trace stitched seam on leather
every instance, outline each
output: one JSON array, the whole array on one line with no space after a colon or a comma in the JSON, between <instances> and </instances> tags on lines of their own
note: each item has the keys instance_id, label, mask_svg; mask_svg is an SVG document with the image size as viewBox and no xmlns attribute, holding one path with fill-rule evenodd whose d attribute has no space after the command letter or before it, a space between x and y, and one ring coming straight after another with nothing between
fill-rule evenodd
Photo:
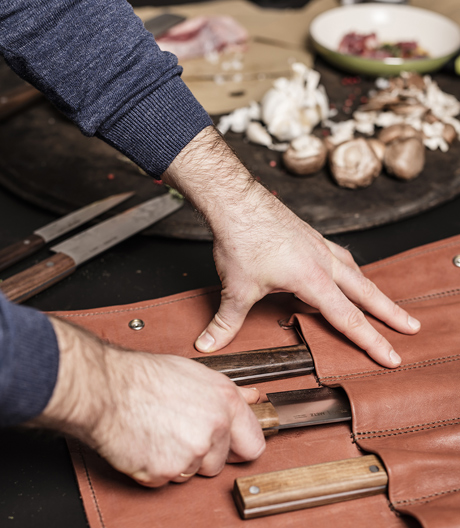
<instances>
[{"instance_id":1,"label":"stitched seam on leather","mask_svg":"<svg viewBox=\"0 0 460 528\"><path fill-rule=\"evenodd\" d=\"M460 491L460 488L455 488L453 489L435 493L429 495L423 496L417 498L402 500L395 501L394 504L404 504L418 502L429 502L433 499L440 496L458 492Z\"/></svg>"},{"instance_id":2,"label":"stitched seam on leather","mask_svg":"<svg viewBox=\"0 0 460 528\"><path fill-rule=\"evenodd\" d=\"M408 431L403 431L392 433L379 435L367 436L363 436L355 437L357 441L368 439L372 439L381 438L406 434L414 433L426 430L434 429L447 426L458 425L460 424L460 418L459 418L451 423L443 423L435 425L428 427L422 427Z\"/></svg>"},{"instance_id":3,"label":"stitched seam on leather","mask_svg":"<svg viewBox=\"0 0 460 528\"><path fill-rule=\"evenodd\" d=\"M378 263L373 264L375 265L369 265L366 269L366 271L369 270L379 269L390 265L397 262L401 262L407 260L418 257L421 255L427 254L439 251L451 247L456 246L460 243L457 241L444 245L434 248L430 249L426 249L422 251L413 253L412 254L393 259L388 262Z\"/></svg>"},{"instance_id":4,"label":"stitched seam on leather","mask_svg":"<svg viewBox=\"0 0 460 528\"><path fill-rule=\"evenodd\" d=\"M408 363L404 368L400 367L396 369L388 370L383 370L365 371L352 374L339 375L335 376L327 376L318 378L321 382L324 380L337 380L341 379L346 380L357 379L385 375L395 374L399 372L441 364L442 364L460 360L460 354L438 358L435 360L425 360L421 362Z\"/></svg>"},{"instance_id":5,"label":"stitched seam on leather","mask_svg":"<svg viewBox=\"0 0 460 528\"><path fill-rule=\"evenodd\" d=\"M459 289L449 290L444 291L433 294L429 294L411 298L398 300L394 303L399 304L408 303L432 299L458 295L460 294L460 287Z\"/></svg>"},{"instance_id":6,"label":"stitched seam on leather","mask_svg":"<svg viewBox=\"0 0 460 528\"><path fill-rule=\"evenodd\" d=\"M97 315L101 315L119 313L139 311L144 309L162 306L182 301L191 299L196 298L214 293L221 290L220 287L213 290L207 292L178 299L163 302L154 304L147 305L140 307L136 307L124 309L108 311L100 312L88 312L76 314L58 314L59 318L70 317L85 317Z\"/></svg>"},{"instance_id":7,"label":"stitched seam on leather","mask_svg":"<svg viewBox=\"0 0 460 528\"><path fill-rule=\"evenodd\" d=\"M364 435L380 433L398 431L402 431L412 429L417 427L428 426L426 425L444 424L451 425L446 422L456 421L460 420L460 416L455 418L441 420L430 422L419 424L414 424L409 426L397 428L388 429L371 431L366 431L354 433L357 435Z\"/></svg>"},{"instance_id":8,"label":"stitched seam on leather","mask_svg":"<svg viewBox=\"0 0 460 528\"><path fill-rule=\"evenodd\" d=\"M102 528L106 528L106 526L99 506L94 487L93 488L92 482L87 464L81 448L81 442L77 439L78 447L78 451L84 466L86 476L96 510L97 511Z\"/></svg>"}]
</instances>

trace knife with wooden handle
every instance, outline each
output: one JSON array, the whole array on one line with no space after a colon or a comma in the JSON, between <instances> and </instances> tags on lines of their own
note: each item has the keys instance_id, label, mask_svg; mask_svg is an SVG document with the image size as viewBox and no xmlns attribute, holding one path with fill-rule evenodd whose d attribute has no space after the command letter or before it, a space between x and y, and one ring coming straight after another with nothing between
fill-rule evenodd
<instances>
[{"instance_id":1,"label":"knife with wooden handle","mask_svg":"<svg viewBox=\"0 0 460 528\"><path fill-rule=\"evenodd\" d=\"M169 193L145 202L80 233L62 243L49 249L57 254L32 267L5 280L0 284L0 288L11 301L21 302L40 292L64 278L73 272L77 266L133 235L139 232L182 207L183 202L174 198Z\"/></svg>"},{"instance_id":2,"label":"knife with wooden handle","mask_svg":"<svg viewBox=\"0 0 460 528\"><path fill-rule=\"evenodd\" d=\"M267 393L268 402L250 405L260 424L265 436L270 436L277 433L281 429L286 429L348 421L351 421L351 409L347 395L342 389L336 388L322 387L318 388L272 393Z\"/></svg>"},{"instance_id":3,"label":"knife with wooden handle","mask_svg":"<svg viewBox=\"0 0 460 528\"><path fill-rule=\"evenodd\" d=\"M124 201L133 196L133 191L111 196L105 199L94 202L38 229L24 239L14 243L0 250L0 271L31 255L53 240L93 219L112 208L120 204Z\"/></svg>"},{"instance_id":4,"label":"knife with wooden handle","mask_svg":"<svg viewBox=\"0 0 460 528\"><path fill-rule=\"evenodd\" d=\"M314 370L313 358L305 344L299 344L291 346L270 348L243 352L192 358L194 360L210 368L226 375L238 385L243 385L302 375L311 374Z\"/></svg>"},{"instance_id":5,"label":"knife with wooden handle","mask_svg":"<svg viewBox=\"0 0 460 528\"><path fill-rule=\"evenodd\" d=\"M238 511L243 519L248 519L297 510L374 495L385 492L388 482L388 476L380 460L374 454L366 456L309 466L301 467L246 477L236 478L234 485L233 494Z\"/></svg>"}]
</instances>

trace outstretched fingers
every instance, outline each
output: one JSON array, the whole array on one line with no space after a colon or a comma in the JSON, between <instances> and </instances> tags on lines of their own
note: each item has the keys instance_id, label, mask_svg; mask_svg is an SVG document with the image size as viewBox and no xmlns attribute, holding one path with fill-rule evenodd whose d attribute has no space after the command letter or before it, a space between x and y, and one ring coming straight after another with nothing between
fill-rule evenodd
<instances>
[{"instance_id":1,"label":"outstretched fingers","mask_svg":"<svg viewBox=\"0 0 460 528\"><path fill-rule=\"evenodd\" d=\"M375 284L364 276L360 271L356 271L346 266L341 266L336 274L336 283L345 295L351 300L389 326L402 333L409 334L416 334L420 329L420 322L409 314L385 295Z\"/></svg>"}]
</instances>

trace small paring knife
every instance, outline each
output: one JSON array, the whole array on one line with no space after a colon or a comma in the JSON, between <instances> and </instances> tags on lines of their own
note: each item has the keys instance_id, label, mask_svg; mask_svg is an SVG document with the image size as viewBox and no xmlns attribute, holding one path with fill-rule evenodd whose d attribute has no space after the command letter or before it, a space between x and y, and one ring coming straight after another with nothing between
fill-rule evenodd
<instances>
[{"instance_id":1,"label":"small paring knife","mask_svg":"<svg viewBox=\"0 0 460 528\"><path fill-rule=\"evenodd\" d=\"M7 279L0 284L0 290L12 301L21 302L33 296L71 274L81 264L169 215L182 207L184 202L172 197L169 193L145 202L82 232L51 248L55 255Z\"/></svg>"},{"instance_id":2,"label":"small paring knife","mask_svg":"<svg viewBox=\"0 0 460 528\"><path fill-rule=\"evenodd\" d=\"M374 454L366 456L314 465L301 467L247 477L237 478L234 483L233 495L238 511L243 519L250 519L275 514L292 511L365 497L385 492L388 484L388 476L380 460Z\"/></svg>"},{"instance_id":3,"label":"small paring knife","mask_svg":"<svg viewBox=\"0 0 460 528\"><path fill-rule=\"evenodd\" d=\"M250 405L261 426L265 436L270 436L277 433L281 429L286 429L348 421L351 421L351 411L348 398L342 389L336 388L324 387L320 388L271 393L267 394L268 402Z\"/></svg>"},{"instance_id":4,"label":"small paring knife","mask_svg":"<svg viewBox=\"0 0 460 528\"><path fill-rule=\"evenodd\" d=\"M36 230L29 236L0 250L0 271L1 271L36 252L48 243L91 220L112 208L118 205L134 195L133 191L111 196L107 198L92 203L69 214Z\"/></svg>"}]
</instances>

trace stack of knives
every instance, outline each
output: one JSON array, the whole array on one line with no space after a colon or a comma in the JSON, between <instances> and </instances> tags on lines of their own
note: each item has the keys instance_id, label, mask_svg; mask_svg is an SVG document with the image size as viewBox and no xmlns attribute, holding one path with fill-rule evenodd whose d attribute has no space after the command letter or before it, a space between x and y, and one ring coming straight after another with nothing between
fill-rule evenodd
<instances>
[{"instance_id":1,"label":"stack of knives","mask_svg":"<svg viewBox=\"0 0 460 528\"><path fill-rule=\"evenodd\" d=\"M248 519L364 497L385 492L388 481L388 476L380 460L374 454L361 457L240 478L235 479L233 494L238 511L243 519ZM350 421L351 413L349 401L344 391L338 388L321 387L311 389L272 393L267 394L268 402L251 405L266 437L287 429ZM300 345L197 358L192 359L226 375L236 383L242 385L314 373L313 359L306 345Z\"/></svg>"},{"instance_id":2,"label":"stack of knives","mask_svg":"<svg viewBox=\"0 0 460 528\"><path fill-rule=\"evenodd\" d=\"M50 248L54 255L25 270L1 282L0 288L7 298L15 302L21 302L42 291L72 273L77 267L95 256L171 214L183 206L183 201L174 198L169 193L142 203L88 229ZM0 271L34 253L48 243L91 220L133 196L131 191L95 202L35 231L26 238L0 250Z\"/></svg>"}]
</instances>

